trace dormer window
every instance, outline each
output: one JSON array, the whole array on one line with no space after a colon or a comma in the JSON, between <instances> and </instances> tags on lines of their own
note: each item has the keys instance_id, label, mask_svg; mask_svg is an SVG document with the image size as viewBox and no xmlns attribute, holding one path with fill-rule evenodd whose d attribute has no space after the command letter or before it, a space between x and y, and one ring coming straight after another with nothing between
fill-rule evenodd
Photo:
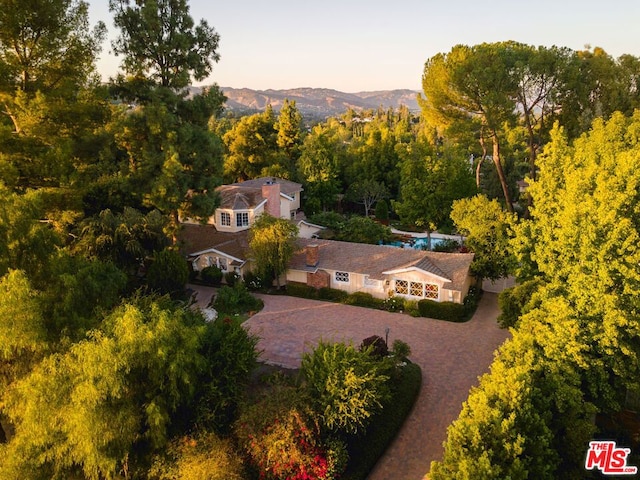
<instances>
[{"instance_id":1,"label":"dormer window","mask_svg":"<svg viewBox=\"0 0 640 480\"><path fill-rule=\"evenodd\" d=\"M231 217L230 213L226 212L221 212L220 217L220 222L221 226L231 227Z\"/></svg>"}]
</instances>

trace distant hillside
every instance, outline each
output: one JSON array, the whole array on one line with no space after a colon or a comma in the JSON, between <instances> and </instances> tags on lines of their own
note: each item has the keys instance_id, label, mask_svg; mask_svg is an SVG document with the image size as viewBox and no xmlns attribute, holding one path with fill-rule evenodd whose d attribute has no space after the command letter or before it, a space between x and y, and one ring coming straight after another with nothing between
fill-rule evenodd
<instances>
[{"instance_id":1,"label":"distant hillside","mask_svg":"<svg viewBox=\"0 0 640 480\"><path fill-rule=\"evenodd\" d=\"M348 93L330 89L314 88L301 88L282 90L256 90L245 88L239 89L222 86L222 90L228 99L225 106L229 109L239 111L262 111L269 103L276 111L280 109L285 99L295 100L297 108L306 117L318 117L323 118L338 115L345 112L349 108L359 111L366 109L376 109L381 106L385 109L391 107L397 108L401 105L406 105L411 111L418 111L417 91L403 89L383 91Z\"/></svg>"}]
</instances>

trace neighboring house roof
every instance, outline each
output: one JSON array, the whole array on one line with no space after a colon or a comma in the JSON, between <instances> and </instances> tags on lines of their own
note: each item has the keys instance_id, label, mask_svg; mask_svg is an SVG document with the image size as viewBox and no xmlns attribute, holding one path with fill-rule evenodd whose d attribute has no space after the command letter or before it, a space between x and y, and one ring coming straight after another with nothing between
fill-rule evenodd
<instances>
[{"instance_id":1,"label":"neighboring house roof","mask_svg":"<svg viewBox=\"0 0 640 480\"><path fill-rule=\"evenodd\" d=\"M257 189L261 191L263 185L269 182L280 184L280 192L290 197L290 196L303 190L301 184L291 181L274 177L261 177L254 179L228 185L230 186L239 186L245 188Z\"/></svg>"},{"instance_id":2,"label":"neighboring house roof","mask_svg":"<svg viewBox=\"0 0 640 480\"><path fill-rule=\"evenodd\" d=\"M454 290L462 289L469 273L469 268L474 255L472 254L434 252L410 249L400 249L395 247L315 239L297 239L298 249L290 263L290 269L309 271L315 271L321 269L350 272L368 275L373 279L384 279L387 275L414 270L420 270L439 277L447 282L446 287ZM309 245L318 245L319 251L319 262L317 267L309 267L306 263L306 253L305 248Z\"/></svg>"},{"instance_id":3,"label":"neighboring house roof","mask_svg":"<svg viewBox=\"0 0 640 480\"><path fill-rule=\"evenodd\" d=\"M216 190L219 194L221 199L219 208L238 210L243 210L254 209L267 200L263 198L261 188L244 188L235 184L233 185L226 185L218 187Z\"/></svg>"},{"instance_id":4,"label":"neighboring house roof","mask_svg":"<svg viewBox=\"0 0 640 480\"><path fill-rule=\"evenodd\" d=\"M185 224L179 233L179 237L182 251L186 256L194 257L210 251L216 251L234 259L238 260L242 263L246 262L249 249L248 240L248 231L242 231L234 233L218 232L213 225L195 225Z\"/></svg>"}]
</instances>

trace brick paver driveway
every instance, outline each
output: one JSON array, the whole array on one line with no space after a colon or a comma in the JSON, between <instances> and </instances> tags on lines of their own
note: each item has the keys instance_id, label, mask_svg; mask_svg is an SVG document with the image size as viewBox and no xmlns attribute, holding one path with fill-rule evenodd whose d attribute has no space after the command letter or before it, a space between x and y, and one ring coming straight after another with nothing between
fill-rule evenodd
<instances>
[{"instance_id":1,"label":"brick paver driveway","mask_svg":"<svg viewBox=\"0 0 640 480\"><path fill-rule=\"evenodd\" d=\"M458 415L471 387L477 384L477 377L488 370L494 351L508 336L508 332L499 329L495 321L498 311L496 294L485 293L474 317L464 325L363 308L283 296L261 296L266 307L244 324L261 338L257 346L263 351L262 361L289 367L299 367L302 352L311 350L318 340L352 341L357 346L365 337L375 334L385 337L385 329L389 327L389 344L395 339L401 339L410 345L412 352L410 359L421 366L423 375L423 385L415 407L395 440L369 477L369 480L421 480L428 472L431 461L442 457L446 428Z\"/></svg>"}]
</instances>

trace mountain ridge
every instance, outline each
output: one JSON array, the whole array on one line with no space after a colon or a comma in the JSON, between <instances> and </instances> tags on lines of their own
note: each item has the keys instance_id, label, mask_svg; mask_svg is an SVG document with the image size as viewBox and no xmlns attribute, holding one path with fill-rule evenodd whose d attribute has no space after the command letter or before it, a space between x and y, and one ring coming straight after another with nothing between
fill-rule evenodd
<instances>
[{"instance_id":1,"label":"mountain ridge","mask_svg":"<svg viewBox=\"0 0 640 480\"><path fill-rule=\"evenodd\" d=\"M366 91L350 93L328 88L301 87L289 89L274 89L258 90L246 88L220 87L227 99L226 108L233 111L262 111L270 104L275 111L280 110L285 99L296 102L296 106L303 116L310 117L324 118L341 114L350 108L356 111L384 108L397 108L403 105L414 111L420 111L417 99L419 91L415 90L405 89Z\"/></svg>"}]
</instances>

